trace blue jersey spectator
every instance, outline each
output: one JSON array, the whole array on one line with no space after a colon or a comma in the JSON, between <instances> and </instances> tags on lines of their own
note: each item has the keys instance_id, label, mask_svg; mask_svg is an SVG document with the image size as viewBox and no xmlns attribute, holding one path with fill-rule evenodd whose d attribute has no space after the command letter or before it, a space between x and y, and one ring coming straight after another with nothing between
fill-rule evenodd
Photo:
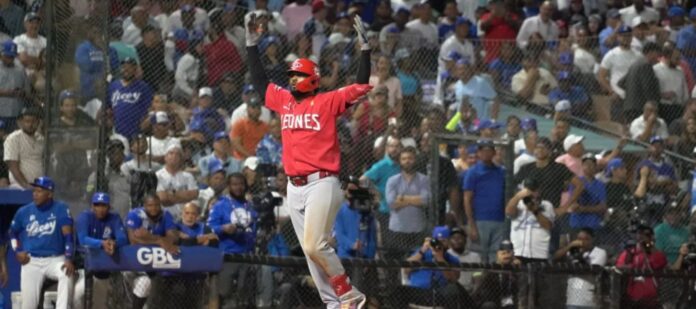
<instances>
[{"instance_id":1,"label":"blue jersey spectator","mask_svg":"<svg viewBox=\"0 0 696 309\"><path fill-rule=\"evenodd\" d=\"M153 93L151 88L144 81L136 79L135 75L137 67L136 59L128 58L121 62L121 79L113 81L109 87L107 95L107 106L113 109L114 125L115 132L129 139L140 133L139 125L141 121L146 115L152 101Z\"/></svg>"},{"instance_id":2,"label":"blue jersey spectator","mask_svg":"<svg viewBox=\"0 0 696 309\"><path fill-rule=\"evenodd\" d=\"M558 86L557 88L552 89L548 95L550 103L554 105L563 100L569 101L571 105L571 113L575 116L588 116L588 113L591 109L591 100L584 88L574 84L571 73L567 71L562 71L557 74Z\"/></svg>"},{"instance_id":3,"label":"blue jersey spectator","mask_svg":"<svg viewBox=\"0 0 696 309\"><path fill-rule=\"evenodd\" d=\"M379 211L382 213L389 213L389 208L386 201L386 184L390 177L400 173L400 168L397 161L398 156L402 146L399 138L390 135L386 140L385 155L381 160L372 165L369 169L361 178L364 179L368 179L376 186L380 196L380 204Z\"/></svg>"},{"instance_id":4,"label":"blue jersey spectator","mask_svg":"<svg viewBox=\"0 0 696 309\"><path fill-rule=\"evenodd\" d=\"M282 162L282 149L280 123L277 118L273 118L269 123L269 132L261 140L257 146L256 155L259 159L260 164L279 166Z\"/></svg>"},{"instance_id":5,"label":"blue jersey spectator","mask_svg":"<svg viewBox=\"0 0 696 309\"><path fill-rule=\"evenodd\" d=\"M108 194L97 192L92 199L93 209L85 211L79 215L76 221L76 229L79 245L89 248L102 248L104 240L113 240L117 248L128 244L128 239L121 219L117 214L109 212L109 199Z\"/></svg>"},{"instance_id":6,"label":"blue jersey spectator","mask_svg":"<svg viewBox=\"0 0 696 309\"><path fill-rule=\"evenodd\" d=\"M222 197L214 204L208 220L208 224L211 228L219 237L221 249L227 254L249 253L253 252L256 238L257 221L258 215L248 201L243 198Z\"/></svg>"},{"instance_id":7,"label":"blue jersey spectator","mask_svg":"<svg viewBox=\"0 0 696 309\"><path fill-rule=\"evenodd\" d=\"M173 218L169 212L162 211L157 215L153 216L147 211L145 207L140 207L132 210L127 214L126 225L129 230L135 230L143 228L153 235L163 237L167 235L167 232L176 231L176 225L174 222ZM132 238L130 242L133 242Z\"/></svg>"},{"instance_id":8,"label":"blue jersey spectator","mask_svg":"<svg viewBox=\"0 0 696 309\"><path fill-rule=\"evenodd\" d=\"M457 62L455 69L460 79L455 84L454 88L455 90L456 102L462 102L463 97L468 97L468 100L476 111L478 119L494 119L498 116L495 113L495 107L497 95L493 85L485 78L476 74L474 67L466 60L462 59Z\"/></svg>"},{"instance_id":9,"label":"blue jersey spectator","mask_svg":"<svg viewBox=\"0 0 696 309\"><path fill-rule=\"evenodd\" d=\"M100 91L97 86L99 81L104 80L105 76L106 63L105 54L98 45L97 40L99 40L97 28L91 28L87 33L88 39L79 44L75 52L75 61L78 66L80 74L80 87L81 97L88 100L98 95Z\"/></svg>"},{"instance_id":10,"label":"blue jersey spectator","mask_svg":"<svg viewBox=\"0 0 696 309\"><path fill-rule=\"evenodd\" d=\"M593 154L588 154L582 157L582 165L584 176L580 178L584 185L584 189L577 201L577 208L571 206L570 225L573 229L588 228L596 229L600 228L604 213L606 210L606 188L604 183L595 178L597 161Z\"/></svg>"},{"instance_id":11,"label":"blue jersey spectator","mask_svg":"<svg viewBox=\"0 0 696 309\"><path fill-rule=\"evenodd\" d=\"M607 12L606 16L607 18L606 22L607 26L599 33L599 41L600 55L602 58L612 49L618 45L618 40L616 34L616 29L622 25L621 18L620 10L612 9Z\"/></svg>"},{"instance_id":12,"label":"blue jersey spectator","mask_svg":"<svg viewBox=\"0 0 696 309\"><path fill-rule=\"evenodd\" d=\"M336 219L334 230L337 243L337 253L340 258L352 257L367 258L371 259L375 257L376 251L376 237L377 233L376 221L371 213L362 213L358 210L351 208L350 203L346 201L339 210Z\"/></svg>"},{"instance_id":13,"label":"blue jersey spectator","mask_svg":"<svg viewBox=\"0 0 696 309\"><path fill-rule=\"evenodd\" d=\"M229 155L231 148L229 137L226 131L220 131L214 134L213 142L213 152L197 161L200 172L202 177L208 177L211 165L215 161L222 165L224 170L227 175L242 171L242 162Z\"/></svg>"},{"instance_id":14,"label":"blue jersey spectator","mask_svg":"<svg viewBox=\"0 0 696 309\"><path fill-rule=\"evenodd\" d=\"M187 203L182 210L182 221L176 224L179 231L179 236L180 244L184 246L194 246L199 245L217 247L218 243L218 238L216 234L212 232L212 229L201 222L197 222L200 215L200 207L194 203Z\"/></svg>"},{"instance_id":15,"label":"blue jersey spectator","mask_svg":"<svg viewBox=\"0 0 696 309\"><path fill-rule=\"evenodd\" d=\"M696 7L690 10L689 17L692 21L692 25L686 25L678 32L677 37L676 45L681 51L685 59L689 64L692 70L692 71L696 72Z\"/></svg>"}]
</instances>

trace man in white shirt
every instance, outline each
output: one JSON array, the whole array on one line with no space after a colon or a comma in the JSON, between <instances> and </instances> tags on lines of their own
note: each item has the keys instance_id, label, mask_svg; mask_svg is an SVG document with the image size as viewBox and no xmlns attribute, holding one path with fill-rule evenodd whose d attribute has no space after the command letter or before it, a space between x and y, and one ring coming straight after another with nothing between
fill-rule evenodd
<instances>
[{"instance_id":1,"label":"man in white shirt","mask_svg":"<svg viewBox=\"0 0 696 309\"><path fill-rule=\"evenodd\" d=\"M647 101L643 108L643 114L631 122L629 131L632 139L637 139L644 142L648 142L651 137L658 136L664 139L668 139L668 132L666 123L663 119L658 117L656 102Z\"/></svg>"},{"instance_id":2,"label":"man in white shirt","mask_svg":"<svg viewBox=\"0 0 696 309\"><path fill-rule=\"evenodd\" d=\"M405 27L419 32L425 43L428 48L433 48L438 45L438 41L439 39L437 26L432 20L432 10L430 4L427 2L423 2L413 8L413 14L416 18L407 23Z\"/></svg>"},{"instance_id":3,"label":"man in white shirt","mask_svg":"<svg viewBox=\"0 0 696 309\"><path fill-rule=\"evenodd\" d=\"M633 20L636 16L640 16L643 20L650 21L656 21L660 19L660 14L654 9L650 7L646 7L644 0L632 0L633 5L624 8L619 11L624 25L630 25Z\"/></svg>"},{"instance_id":4,"label":"man in white shirt","mask_svg":"<svg viewBox=\"0 0 696 309\"><path fill-rule=\"evenodd\" d=\"M549 100L548 95L550 91L558 86L557 81L549 71L539 66L539 61L533 53L527 53L522 60L522 69L512 77L512 91L522 98L533 104L545 106L549 105Z\"/></svg>"},{"instance_id":5,"label":"man in white shirt","mask_svg":"<svg viewBox=\"0 0 696 309\"><path fill-rule=\"evenodd\" d=\"M660 104L660 113L665 119L666 123L670 123L674 120L678 118L683 114L684 106L689 97L688 87L684 73L680 67L681 57L681 52L671 44L666 44L663 49L663 56L659 62L652 67L659 81L661 97Z\"/></svg>"},{"instance_id":6,"label":"man in white shirt","mask_svg":"<svg viewBox=\"0 0 696 309\"><path fill-rule=\"evenodd\" d=\"M143 6L138 5L133 7L130 12L131 22L127 26L124 22L124 29L123 34L121 40L126 44L133 46L135 46L142 42L142 30L149 22L149 18L148 13ZM153 26L157 26L155 23Z\"/></svg>"},{"instance_id":7,"label":"man in white shirt","mask_svg":"<svg viewBox=\"0 0 696 309\"><path fill-rule=\"evenodd\" d=\"M152 160L163 164L165 155L170 146L175 145L181 145L180 140L177 138L170 136L170 121L166 112L159 111L150 116L150 120L152 123L152 137L150 140L150 147L148 150L147 154L152 156Z\"/></svg>"},{"instance_id":8,"label":"man in white shirt","mask_svg":"<svg viewBox=\"0 0 696 309\"><path fill-rule=\"evenodd\" d=\"M455 29L454 34L444 41L441 45L438 60L438 74L436 84L434 103L437 104L443 104L444 90L442 84L442 74L447 71L446 62L449 59L452 52L456 52L460 57L460 59L465 59L471 63L475 63L476 60L473 46L468 39L470 23L465 17L458 17L455 22Z\"/></svg>"},{"instance_id":9,"label":"man in white shirt","mask_svg":"<svg viewBox=\"0 0 696 309\"><path fill-rule=\"evenodd\" d=\"M594 231L589 228L582 228L578 233L576 239L564 247L556 251L554 255L554 260L559 261L564 260L583 265L605 266L607 259L607 253L604 249L594 246ZM568 279L567 286L566 305L570 308L598 308L600 303L595 296L595 291L594 278L591 276L581 276L577 277L572 277Z\"/></svg>"},{"instance_id":10,"label":"man in white shirt","mask_svg":"<svg viewBox=\"0 0 696 309\"><path fill-rule=\"evenodd\" d=\"M18 57L21 63L26 69L27 73L33 72L39 63L40 52L46 48L47 44L46 38L40 35L39 32L41 20L40 16L35 13L31 12L26 14L24 20L24 24L26 32L14 38L14 41L17 46Z\"/></svg>"},{"instance_id":11,"label":"man in white shirt","mask_svg":"<svg viewBox=\"0 0 696 309\"><path fill-rule=\"evenodd\" d=\"M165 211L169 212L177 222L181 217L181 211L184 204L196 200L199 194L197 184L192 174L182 170L183 160L183 155L181 145L175 144L168 147L165 157L165 166L156 173L158 181L156 192L161 201Z\"/></svg>"},{"instance_id":12,"label":"man in white shirt","mask_svg":"<svg viewBox=\"0 0 696 309\"><path fill-rule=\"evenodd\" d=\"M184 18L183 14L193 14L194 21L193 24L193 29L206 33L210 26L210 21L207 13L204 9L196 7L192 4L193 0L185 0L182 5L180 9L175 11L171 14L167 20L167 26L163 32L165 35L172 33L176 30L184 27L182 19Z\"/></svg>"},{"instance_id":13,"label":"man in white shirt","mask_svg":"<svg viewBox=\"0 0 696 309\"><path fill-rule=\"evenodd\" d=\"M467 245L467 236L465 230L457 227L451 229L449 241L450 243L450 247L447 252L453 256L458 258L461 263L481 263L481 258L478 253L468 250ZM467 292L471 293L477 285L476 283L478 280L481 272L462 271L458 280L459 283Z\"/></svg>"},{"instance_id":14,"label":"man in white shirt","mask_svg":"<svg viewBox=\"0 0 696 309\"><path fill-rule=\"evenodd\" d=\"M31 188L30 184L34 179L43 175L43 154L45 143L44 137L38 129L40 123L41 115L40 110L30 109L24 109L17 121L19 129L8 135L4 142L4 149L3 158L6 163L8 168L11 187L20 189L21 188L27 189Z\"/></svg>"},{"instance_id":15,"label":"man in white shirt","mask_svg":"<svg viewBox=\"0 0 696 309\"><path fill-rule=\"evenodd\" d=\"M598 82L605 92L611 96L612 110L612 119L624 119L620 114L622 110L622 101L626 95L624 90L618 84L624 77L633 63L641 58L642 54L634 51L630 48L631 40L631 28L626 26L621 26L616 30L619 34L619 46L615 47L608 52L601 61L599 70L597 74Z\"/></svg>"},{"instance_id":16,"label":"man in white shirt","mask_svg":"<svg viewBox=\"0 0 696 309\"><path fill-rule=\"evenodd\" d=\"M553 5L550 1L546 1L539 7L539 14L536 16L528 18L524 21L518 33L516 40L519 47L523 49L528 45L531 36L536 33L540 34L544 41L553 41L558 40L560 31L555 22L551 19L554 9Z\"/></svg>"}]
</instances>

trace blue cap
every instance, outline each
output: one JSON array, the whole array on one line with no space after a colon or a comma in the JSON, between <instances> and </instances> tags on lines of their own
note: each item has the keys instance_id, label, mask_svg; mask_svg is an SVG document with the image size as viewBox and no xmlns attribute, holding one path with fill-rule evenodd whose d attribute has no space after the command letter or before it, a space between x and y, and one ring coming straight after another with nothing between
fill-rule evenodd
<instances>
[{"instance_id":1,"label":"blue cap","mask_svg":"<svg viewBox=\"0 0 696 309\"><path fill-rule=\"evenodd\" d=\"M494 142L492 140L488 139L482 139L477 142L477 148L480 149L486 147L494 148L495 146Z\"/></svg>"},{"instance_id":2,"label":"blue cap","mask_svg":"<svg viewBox=\"0 0 696 309\"><path fill-rule=\"evenodd\" d=\"M660 136L652 136L649 141L650 144L656 143L658 142L663 143L664 141L664 139Z\"/></svg>"},{"instance_id":3,"label":"blue cap","mask_svg":"<svg viewBox=\"0 0 696 309\"><path fill-rule=\"evenodd\" d=\"M255 90L254 86L251 84L247 84L249 85L245 85L243 89L243 94L247 94L251 92L254 92Z\"/></svg>"},{"instance_id":4,"label":"blue cap","mask_svg":"<svg viewBox=\"0 0 696 309\"><path fill-rule=\"evenodd\" d=\"M62 103L65 99L72 98L76 98L77 96L78 95L74 92L68 89L66 89L62 91L61 92L59 95L59 103Z\"/></svg>"},{"instance_id":5,"label":"blue cap","mask_svg":"<svg viewBox=\"0 0 696 309\"><path fill-rule=\"evenodd\" d=\"M502 124L494 120L490 119L486 119L482 121L481 121L478 126L478 130L487 129L498 129L502 127Z\"/></svg>"},{"instance_id":6,"label":"blue cap","mask_svg":"<svg viewBox=\"0 0 696 309\"><path fill-rule=\"evenodd\" d=\"M559 54L559 63L563 65L568 65L573 64L574 58L574 57L573 53L569 52L563 52Z\"/></svg>"},{"instance_id":7,"label":"blue cap","mask_svg":"<svg viewBox=\"0 0 696 309\"><path fill-rule=\"evenodd\" d=\"M222 172L226 174L226 171L223 164L220 160L216 159L215 159L208 161L208 175L212 175L218 172Z\"/></svg>"},{"instance_id":8,"label":"blue cap","mask_svg":"<svg viewBox=\"0 0 696 309\"><path fill-rule=\"evenodd\" d=\"M632 30L631 27L624 25L623 25L617 29L617 31L620 35L621 34L631 33Z\"/></svg>"},{"instance_id":9,"label":"blue cap","mask_svg":"<svg viewBox=\"0 0 696 309\"><path fill-rule=\"evenodd\" d=\"M696 7L692 8L689 12L689 18L692 19L696 19Z\"/></svg>"},{"instance_id":10,"label":"blue cap","mask_svg":"<svg viewBox=\"0 0 696 309\"><path fill-rule=\"evenodd\" d=\"M686 10L680 6L674 6L670 7L667 13L668 17L677 17L681 16L682 17L686 16Z\"/></svg>"},{"instance_id":11,"label":"blue cap","mask_svg":"<svg viewBox=\"0 0 696 309\"><path fill-rule=\"evenodd\" d=\"M221 139L225 139L229 140L229 138L228 134L224 131L218 131L220 132L215 133L214 137L214 141L216 141Z\"/></svg>"},{"instance_id":12,"label":"blue cap","mask_svg":"<svg viewBox=\"0 0 696 309\"><path fill-rule=\"evenodd\" d=\"M561 71L557 73L557 79L560 80L567 80L571 78L571 73L567 71Z\"/></svg>"},{"instance_id":13,"label":"blue cap","mask_svg":"<svg viewBox=\"0 0 696 309\"><path fill-rule=\"evenodd\" d=\"M468 18L467 18L463 16L458 16L455 22L455 27L462 25L471 25L471 23Z\"/></svg>"},{"instance_id":14,"label":"blue cap","mask_svg":"<svg viewBox=\"0 0 696 309\"><path fill-rule=\"evenodd\" d=\"M40 15L35 12L30 12L25 15L24 20L25 21L41 20L41 19Z\"/></svg>"},{"instance_id":15,"label":"blue cap","mask_svg":"<svg viewBox=\"0 0 696 309\"><path fill-rule=\"evenodd\" d=\"M410 11L407 7L403 6L399 6L395 12L394 15L401 13L404 13L410 15Z\"/></svg>"},{"instance_id":16,"label":"blue cap","mask_svg":"<svg viewBox=\"0 0 696 309\"><path fill-rule=\"evenodd\" d=\"M478 145L474 144L473 145L469 145L467 148L467 154L472 155L470 154L475 154L478 150Z\"/></svg>"},{"instance_id":17,"label":"blue cap","mask_svg":"<svg viewBox=\"0 0 696 309\"><path fill-rule=\"evenodd\" d=\"M91 199L92 204L103 204L110 205L110 197L107 193L101 192L95 192L92 197L92 201Z\"/></svg>"},{"instance_id":18,"label":"blue cap","mask_svg":"<svg viewBox=\"0 0 696 309\"><path fill-rule=\"evenodd\" d=\"M2 50L0 53L4 56L13 57L13 58L17 56L17 46L12 40L8 40L2 43Z\"/></svg>"},{"instance_id":19,"label":"blue cap","mask_svg":"<svg viewBox=\"0 0 696 309\"><path fill-rule=\"evenodd\" d=\"M436 239L449 238L450 234L450 230L448 226L436 226L433 230L432 234L432 238Z\"/></svg>"},{"instance_id":20,"label":"blue cap","mask_svg":"<svg viewBox=\"0 0 696 309\"><path fill-rule=\"evenodd\" d=\"M536 119L532 118L523 118L520 123L520 126L523 131L528 131L532 130L536 131L537 129L537 124Z\"/></svg>"},{"instance_id":21,"label":"blue cap","mask_svg":"<svg viewBox=\"0 0 696 309\"><path fill-rule=\"evenodd\" d=\"M615 170L624 166L623 162L621 158L614 158L609 161L608 161L607 165L605 169L605 174L607 177L611 177L614 170Z\"/></svg>"},{"instance_id":22,"label":"blue cap","mask_svg":"<svg viewBox=\"0 0 696 309\"><path fill-rule=\"evenodd\" d=\"M38 187L45 189L49 191L54 191L55 185L53 181L50 177L46 176L42 176L37 178L36 178L32 184L31 182L31 186Z\"/></svg>"}]
</instances>

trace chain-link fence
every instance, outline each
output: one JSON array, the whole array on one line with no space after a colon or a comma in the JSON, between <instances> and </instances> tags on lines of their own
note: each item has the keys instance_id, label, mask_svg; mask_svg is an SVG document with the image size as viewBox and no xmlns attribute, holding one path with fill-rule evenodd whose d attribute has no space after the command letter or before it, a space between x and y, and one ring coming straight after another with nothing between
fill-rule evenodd
<instances>
[{"instance_id":1,"label":"chain-link fence","mask_svg":"<svg viewBox=\"0 0 696 309\"><path fill-rule=\"evenodd\" d=\"M365 175L381 202L366 218L374 223L355 227L363 233L374 233L374 249L367 258L394 261L406 260L439 225L462 226L466 249L493 264L499 242L509 238L515 246L514 253L526 264L548 259L572 244L589 227L595 244L607 251L604 264L614 265L626 247L647 243L664 252L670 265L676 261L681 245L690 241L693 154L696 143L692 69L658 25L640 25L613 35L614 45L605 42L591 26L569 27L568 36L551 42L536 33L527 40L490 40L479 23L455 21L453 27L468 27L469 34L437 40L419 35L419 31L392 23L368 33L373 50L370 82L376 89L341 116L337 125L342 157L340 178ZM196 191L204 219L218 197L228 194L228 181L209 174L210 159L222 159L227 174L241 172L250 188L249 196L284 196L287 183L281 164L280 124L249 81L243 25L251 9L234 1L162 1L153 5L146 1L87 1L87 6L68 0L40 2L31 8L41 16L39 34L48 39L45 47L20 56L30 88L25 104L43 109L46 141L42 169L57 181L56 197L69 203L74 214L89 208L88 197L99 189L112 195L112 209L124 218L129 210L140 205L143 194L156 191ZM355 80L359 53L349 19L329 6L325 23L315 15L300 27L281 12L272 11L266 20L269 30L258 46L264 68L271 81L286 88L288 64L299 57L307 57L319 64L321 91L335 90ZM239 306L318 307L322 304L305 272L296 267L243 265L252 270L246 292ZM388 201L387 179L399 173L399 149L408 146L417 148L416 171L427 176L430 202L420 210L418 232L401 233ZM354 282L384 307L403 308L453 291L433 289L414 291L394 283L409 281L398 268L366 267L365 271L350 270ZM609 295L609 275L574 278L571 271L537 280L526 280L524 270L509 288L516 303L530 298L518 293L531 285L538 291L576 286L589 291L576 298L603 308L616 299ZM179 302L156 291L187 291L199 305L211 299L210 278L154 277L150 307L172 307L161 302ZM268 254L268 241L279 231L291 256L303 255L284 204L267 216L253 250L262 257ZM540 198L552 205L544 215L552 227L544 228L520 196L518 206L506 207L530 179L536 181ZM130 278L113 275L109 285L114 292L107 307L129 306L134 288ZM491 139L498 183L483 182L484 167L468 172L484 160L479 139ZM671 279L670 283L658 284L661 303L680 299L670 294L687 279ZM193 183L174 182L157 172L169 164L177 173L190 174ZM536 307L551 308L569 299L534 295ZM492 200L478 199L488 192L499 192L492 215L479 212ZM644 225L654 229L654 244L635 237ZM176 163L166 155L177 144L184 150ZM473 287L464 287L477 305L483 305ZM177 216L181 202L165 208Z\"/></svg>"}]
</instances>

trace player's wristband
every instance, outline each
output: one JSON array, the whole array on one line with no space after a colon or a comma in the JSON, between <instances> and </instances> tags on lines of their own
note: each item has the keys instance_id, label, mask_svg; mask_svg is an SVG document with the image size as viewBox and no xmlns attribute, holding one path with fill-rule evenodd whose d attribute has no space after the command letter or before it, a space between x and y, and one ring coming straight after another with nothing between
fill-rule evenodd
<instances>
[{"instance_id":1,"label":"player's wristband","mask_svg":"<svg viewBox=\"0 0 696 309\"><path fill-rule=\"evenodd\" d=\"M72 232L68 234L64 235L65 247L65 257L68 259L72 259L74 254L74 245Z\"/></svg>"},{"instance_id":2,"label":"player's wristband","mask_svg":"<svg viewBox=\"0 0 696 309\"><path fill-rule=\"evenodd\" d=\"M11 238L11 243L12 249L16 252L20 252L24 251L21 242L16 238Z\"/></svg>"}]
</instances>

